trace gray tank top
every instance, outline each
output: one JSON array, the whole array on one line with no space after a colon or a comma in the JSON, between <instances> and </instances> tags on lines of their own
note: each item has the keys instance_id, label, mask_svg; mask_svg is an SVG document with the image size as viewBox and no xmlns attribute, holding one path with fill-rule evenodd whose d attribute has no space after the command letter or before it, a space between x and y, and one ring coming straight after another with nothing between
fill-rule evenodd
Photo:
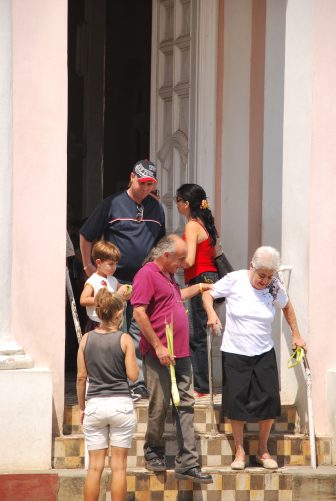
<instances>
[{"instance_id":1,"label":"gray tank top","mask_svg":"<svg viewBox=\"0 0 336 501\"><path fill-rule=\"evenodd\" d=\"M84 350L84 357L89 380L89 385L87 393L87 399L98 397L108 397L120 395L130 395L129 385L127 379L125 363L125 355L121 348L120 341L123 333L121 331L101 334L91 330L88 334L87 341Z\"/></svg>"}]
</instances>

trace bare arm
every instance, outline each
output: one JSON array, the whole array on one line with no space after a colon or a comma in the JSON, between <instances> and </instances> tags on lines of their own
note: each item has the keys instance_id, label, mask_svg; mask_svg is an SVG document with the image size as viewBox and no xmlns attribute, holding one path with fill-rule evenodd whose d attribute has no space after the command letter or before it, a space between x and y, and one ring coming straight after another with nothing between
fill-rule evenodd
<instances>
[{"instance_id":1,"label":"bare arm","mask_svg":"<svg viewBox=\"0 0 336 501\"><path fill-rule=\"evenodd\" d=\"M183 288L181 290L181 296L183 300L188 299L195 296L200 293L202 293L212 288L214 284L208 283L199 283Z\"/></svg>"},{"instance_id":2,"label":"bare arm","mask_svg":"<svg viewBox=\"0 0 336 501\"><path fill-rule=\"evenodd\" d=\"M85 396L87 375L87 371L84 358L84 349L88 335L84 335L82 339L78 350L77 361L77 394L79 407L80 417L80 423L83 423L85 404Z\"/></svg>"},{"instance_id":3,"label":"bare arm","mask_svg":"<svg viewBox=\"0 0 336 501\"><path fill-rule=\"evenodd\" d=\"M95 266L92 264L91 260L92 242L88 241L81 233L80 235L80 247L82 258L83 268L85 272L88 277L92 275L96 270Z\"/></svg>"},{"instance_id":4,"label":"bare arm","mask_svg":"<svg viewBox=\"0 0 336 501\"><path fill-rule=\"evenodd\" d=\"M147 340L153 347L157 356L160 361L161 365L169 365L169 363L175 363L174 358L170 356L167 348L161 342L154 330L152 326L149 318L146 312L147 306L143 305L134 308L133 313L135 319L141 331Z\"/></svg>"},{"instance_id":5,"label":"bare arm","mask_svg":"<svg viewBox=\"0 0 336 501\"><path fill-rule=\"evenodd\" d=\"M303 347L306 351L306 344L304 340L301 336L299 331L296 317L294 309L290 301L288 301L287 305L282 309L283 313L292 333L292 348L294 349L297 347Z\"/></svg>"},{"instance_id":6,"label":"bare arm","mask_svg":"<svg viewBox=\"0 0 336 501\"><path fill-rule=\"evenodd\" d=\"M208 291L204 293L202 297L203 303L204 308L207 314L208 318L207 324L211 327L215 335L219 335L218 328L222 329L222 324L213 307L214 300L213 298Z\"/></svg>"},{"instance_id":7,"label":"bare arm","mask_svg":"<svg viewBox=\"0 0 336 501\"><path fill-rule=\"evenodd\" d=\"M184 267L189 268L194 265L196 256L196 250L198 239L200 225L194 221L189 221L185 227L185 240L187 244L187 255L185 261Z\"/></svg>"},{"instance_id":8,"label":"bare arm","mask_svg":"<svg viewBox=\"0 0 336 501\"><path fill-rule=\"evenodd\" d=\"M80 304L85 307L94 306L94 291L93 287L89 284L85 284L82 292L80 298Z\"/></svg>"},{"instance_id":9,"label":"bare arm","mask_svg":"<svg viewBox=\"0 0 336 501\"><path fill-rule=\"evenodd\" d=\"M138 378L139 374L139 370L136 359L134 344L131 337L126 333L121 336L121 347L125 354L125 360L126 374L129 379L134 383Z\"/></svg>"}]
</instances>

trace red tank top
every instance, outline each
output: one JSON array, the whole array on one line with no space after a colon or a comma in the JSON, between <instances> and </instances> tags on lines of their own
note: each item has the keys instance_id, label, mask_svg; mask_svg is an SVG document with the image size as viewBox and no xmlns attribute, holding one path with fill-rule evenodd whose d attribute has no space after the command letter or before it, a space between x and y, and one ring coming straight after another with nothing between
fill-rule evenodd
<instances>
[{"instance_id":1,"label":"red tank top","mask_svg":"<svg viewBox=\"0 0 336 501\"><path fill-rule=\"evenodd\" d=\"M196 252L194 265L189 268L184 270L184 276L186 285L194 278L200 274L206 272L217 272L217 269L214 263L215 251L215 247L210 245L210 238L208 235L208 238L202 242L197 244L196 248ZM185 239L185 234L183 234L183 238ZM201 226L205 229L203 225Z\"/></svg>"}]
</instances>

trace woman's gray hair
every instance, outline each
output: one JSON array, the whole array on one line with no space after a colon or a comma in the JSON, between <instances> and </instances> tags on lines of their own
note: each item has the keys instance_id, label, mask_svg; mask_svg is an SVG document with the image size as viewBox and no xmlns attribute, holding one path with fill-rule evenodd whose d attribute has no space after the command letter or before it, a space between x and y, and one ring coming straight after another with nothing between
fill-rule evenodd
<instances>
[{"instance_id":1,"label":"woman's gray hair","mask_svg":"<svg viewBox=\"0 0 336 501\"><path fill-rule=\"evenodd\" d=\"M174 253L176 250L176 241L178 237L177 235L173 234L169 234L161 239L154 248L153 248L145 259L143 263L144 264L155 260L162 256L165 252Z\"/></svg>"},{"instance_id":2,"label":"woman's gray hair","mask_svg":"<svg viewBox=\"0 0 336 501\"><path fill-rule=\"evenodd\" d=\"M255 252L252 258L252 264L255 269L264 269L278 271L280 267L281 262L280 261L280 253L274 248L270 246L260 246Z\"/></svg>"}]
</instances>

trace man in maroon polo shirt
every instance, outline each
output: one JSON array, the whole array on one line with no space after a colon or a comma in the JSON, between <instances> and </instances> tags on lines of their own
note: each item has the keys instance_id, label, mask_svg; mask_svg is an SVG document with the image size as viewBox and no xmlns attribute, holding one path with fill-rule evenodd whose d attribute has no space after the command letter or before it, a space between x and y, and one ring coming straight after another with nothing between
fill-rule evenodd
<instances>
[{"instance_id":1,"label":"man in maroon polo shirt","mask_svg":"<svg viewBox=\"0 0 336 501\"><path fill-rule=\"evenodd\" d=\"M141 330L140 348L142 355L146 382L149 393L148 422L144 447L146 468L153 471L164 471L166 467L164 455L165 446L163 436L165 421L170 401L171 389L171 382L168 367L171 362L175 364L176 380L180 398L180 405L177 411L173 405L173 412L177 429L177 437L179 450L175 460L175 474L178 479L189 479L199 483L212 483L212 476L201 471L195 446L194 421L194 402L192 372L189 347L189 324L183 301L213 287L209 284L196 284L181 290L174 278L174 273L184 265L187 249L186 242L176 235L169 235L161 240L151 252L147 262L136 274L133 284L133 293L131 301L134 309L134 317ZM172 323L174 334L174 358L169 355L165 331L166 323Z\"/></svg>"}]
</instances>

